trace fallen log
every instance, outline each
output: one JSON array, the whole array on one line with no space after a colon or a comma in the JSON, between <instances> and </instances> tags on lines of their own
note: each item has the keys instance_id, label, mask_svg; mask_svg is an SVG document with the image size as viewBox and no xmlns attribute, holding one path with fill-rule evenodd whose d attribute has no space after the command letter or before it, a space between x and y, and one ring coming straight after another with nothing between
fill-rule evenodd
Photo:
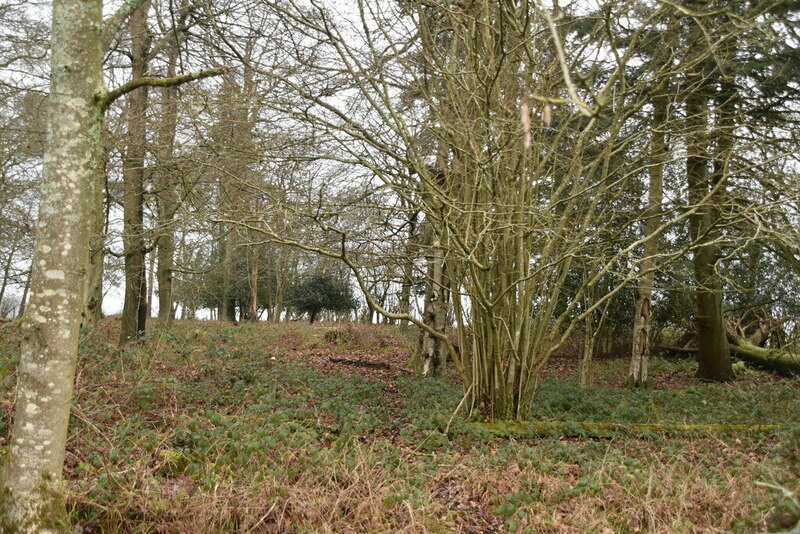
<instances>
[{"instance_id":1,"label":"fallen log","mask_svg":"<svg viewBox=\"0 0 800 534\"><path fill-rule=\"evenodd\" d=\"M697 347L664 345L661 345L654 348L654 353L661 354L671 357L678 357L682 358L691 357L695 357L699 350Z\"/></svg>"},{"instance_id":2,"label":"fallen log","mask_svg":"<svg viewBox=\"0 0 800 534\"><path fill-rule=\"evenodd\" d=\"M412 374L411 371L382 362L374 362L362 360L355 360L332 357L328 360L334 363L379 369L390 370L396 370L408 374Z\"/></svg>"},{"instance_id":3,"label":"fallen log","mask_svg":"<svg viewBox=\"0 0 800 534\"><path fill-rule=\"evenodd\" d=\"M600 422L530 421L492 421L468 424L486 431L496 437L526 439L548 437L580 437L605 439L623 436L645 438L655 435L665 435L695 437L729 435L759 435L772 434L793 428L798 425L719 424L674 424L670 423L654 424L649 423L637 424L608 423Z\"/></svg>"},{"instance_id":4,"label":"fallen log","mask_svg":"<svg viewBox=\"0 0 800 534\"><path fill-rule=\"evenodd\" d=\"M731 351L736 357L750 364L773 371L785 376L800 375L800 354L790 352L778 349L772 349L760 347L749 342L739 337L728 334L728 338Z\"/></svg>"}]
</instances>

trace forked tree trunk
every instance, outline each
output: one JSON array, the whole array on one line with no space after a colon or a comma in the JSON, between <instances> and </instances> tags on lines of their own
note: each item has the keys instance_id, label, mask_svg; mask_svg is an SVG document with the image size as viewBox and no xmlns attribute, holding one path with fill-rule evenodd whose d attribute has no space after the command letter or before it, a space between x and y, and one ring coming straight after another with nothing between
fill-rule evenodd
<instances>
[{"instance_id":1,"label":"forked tree trunk","mask_svg":"<svg viewBox=\"0 0 800 534\"><path fill-rule=\"evenodd\" d=\"M11 533L53 533L68 531L62 484L62 473L82 311L84 307L85 278L94 209L95 189L99 183L102 115L98 97L103 93L102 4L100 0L57 0L53 6L53 17L50 100L48 106L48 129L36 246L31 278L32 297L23 321L14 424L0 490L0 531Z\"/></svg>"},{"instance_id":2,"label":"forked tree trunk","mask_svg":"<svg viewBox=\"0 0 800 534\"><path fill-rule=\"evenodd\" d=\"M648 205L644 215L646 240L644 246L644 256L641 263L641 274L635 295L631 362L626 383L630 387L646 385L648 378L648 365L650 353L650 335L652 320L652 296L655 277L655 257L660 248L657 232L661 222L661 207L663 196L663 171L666 152L665 133L664 129L666 121L668 100L665 96L658 96L653 103L651 150L652 163L649 169Z\"/></svg>"},{"instance_id":3,"label":"forked tree trunk","mask_svg":"<svg viewBox=\"0 0 800 534\"><path fill-rule=\"evenodd\" d=\"M121 321L120 344L124 344L134 339L146 329L147 307L147 293L144 234L144 164L146 149L146 129L145 114L147 107L147 87L141 87L129 93L128 122L128 138L126 152L123 164L124 198L124 227L123 238L125 250L125 297ZM149 44L146 25L150 0L145 0L142 6L133 13L130 20L130 30L132 41L131 67L133 80L144 78Z\"/></svg>"}]
</instances>

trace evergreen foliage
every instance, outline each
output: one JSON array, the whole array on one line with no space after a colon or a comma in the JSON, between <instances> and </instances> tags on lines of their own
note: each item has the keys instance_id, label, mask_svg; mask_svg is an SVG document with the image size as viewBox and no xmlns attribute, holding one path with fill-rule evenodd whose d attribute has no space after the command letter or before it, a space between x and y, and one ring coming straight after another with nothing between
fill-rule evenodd
<instances>
[{"instance_id":1,"label":"evergreen foliage","mask_svg":"<svg viewBox=\"0 0 800 534\"><path fill-rule=\"evenodd\" d=\"M308 314L310 323L313 323L321 311L329 311L339 313L357 309L358 305L348 279L327 274L314 274L304 278L300 282L293 286L289 294L289 302L299 313Z\"/></svg>"}]
</instances>

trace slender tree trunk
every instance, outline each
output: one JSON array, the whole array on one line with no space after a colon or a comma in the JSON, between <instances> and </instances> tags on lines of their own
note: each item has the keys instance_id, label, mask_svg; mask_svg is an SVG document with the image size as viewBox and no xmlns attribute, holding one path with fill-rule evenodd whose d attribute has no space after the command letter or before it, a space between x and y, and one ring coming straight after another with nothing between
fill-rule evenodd
<instances>
[{"instance_id":1,"label":"slender tree trunk","mask_svg":"<svg viewBox=\"0 0 800 534\"><path fill-rule=\"evenodd\" d=\"M33 269L33 262L28 270L26 279L18 313L18 317L22 317L25 312L26 308L28 295L30 287L31 278L31 274Z\"/></svg>"},{"instance_id":2,"label":"slender tree trunk","mask_svg":"<svg viewBox=\"0 0 800 534\"><path fill-rule=\"evenodd\" d=\"M147 316L148 318L152 316L152 307L154 287L154 282L156 266L155 264L156 256L155 254L150 254L149 259L149 264L147 273L148 279L146 290L147 291L146 304Z\"/></svg>"},{"instance_id":3,"label":"slender tree trunk","mask_svg":"<svg viewBox=\"0 0 800 534\"><path fill-rule=\"evenodd\" d=\"M173 298L173 282L175 247L175 232L173 223L178 204L174 159L174 147L177 128L177 107L178 91L176 87L163 87L161 91L163 106L162 118L159 130L159 141L158 154L160 162L157 178L159 193L156 200L159 221L157 249L158 263L157 279L159 288L159 320L161 325L168 325L174 320L175 312ZM174 35L167 49L167 74L170 78L176 75L179 49L178 37ZM178 22L179 26L184 25L186 10L182 9Z\"/></svg>"},{"instance_id":4,"label":"slender tree trunk","mask_svg":"<svg viewBox=\"0 0 800 534\"><path fill-rule=\"evenodd\" d=\"M86 278L86 302L83 313L83 325L87 327L94 327L102 316L102 305L103 293L102 288L104 273L105 242L108 220L108 212L105 205L106 162L104 157L103 164L103 172L98 173L93 204L94 213L91 217L93 222L92 235L90 239L90 246L89 265ZM104 155L108 154L104 151Z\"/></svg>"},{"instance_id":5,"label":"slender tree trunk","mask_svg":"<svg viewBox=\"0 0 800 534\"><path fill-rule=\"evenodd\" d=\"M447 312L445 303L444 266L443 252L438 238L432 238L428 267L428 274L423 315L423 321L437 332L444 334L446 328ZM421 353L423 372L423 376L430 377L439 377L444 374L448 352L447 342L426 332L422 332L421 343ZM432 227L428 226L430 232L433 233Z\"/></svg>"},{"instance_id":6,"label":"slender tree trunk","mask_svg":"<svg viewBox=\"0 0 800 534\"><path fill-rule=\"evenodd\" d=\"M416 231L416 215L413 215L409 220L408 240L406 246L406 255L403 259L403 277L399 299L400 299L398 310L401 314L409 314L411 309L411 298L413 286L413 270L414 266L413 247ZM406 325L410 324L408 319L402 319L399 324Z\"/></svg>"},{"instance_id":7,"label":"slender tree trunk","mask_svg":"<svg viewBox=\"0 0 800 534\"><path fill-rule=\"evenodd\" d=\"M231 227L224 238L223 273L223 292L220 310L220 320L236 323L236 317L235 306L236 302L233 290L236 275L235 262L236 240L235 238L236 230Z\"/></svg>"},{"instance_id":8,"label":"slender tree trunk","mask_svg":"<svg viewBox=\"0 0 800 534\"><path fill-rule=\"evenodd\" d=\"M665 128L668 101L666 97L660 96L653 100L651 151L652 162L649 171L649 182L648 205L644 215L646 240L644 246L644 256L641 263L641 273L635 295L632 341L632 356L627 381L629 387L646 385L648 378L648 365L650 353L650 335L652 320L652 296L655 277L655 257L660 248L657 232L661 222L661 207L663 196L663 171L666 152Z\"/></svg>"},{"instance_id":9,"label":"slender tree trunk","mask_svg":"<svg viewBox=\"0 0 800 534\"><path fill-rule=\"evenodd\" d=\"M594 328L592 316L591 314L584 320L583 333L583 343L582 356L579 371L579 387L586 388L590 386L592 382L592 358L594 351Z\"/></svg>"},{"instance_id":10,"label":"slender tree trunk","mask_svg":"<svg viewBox=\"0 0 800 534\"><path fill-rule=\"evenodd\" d=\"M23 324L13 429L0 487L0 531L20 533L53 533L68 530L62 486L62 472L77 353L79 330L84 301L85 281L96 186L99 182L102 116L97 97L103 93L103 33L102 4L100 0L55 0L53 7L51 78L47 137L37 239L31 278L32 297Z\"/></svg>"},{"instance_id":11,"label":"slender tree trunk","mask_svg":"<svg viewBox=\"0 0 800 534\"><path fill-rule=\"evenodd\" d=\"M83 315L83 324L88 327L94 327L102 316L102 304L103 294L102 287L104 272L105 244L101 226L100 233L95 233L96 225L93 230L92 243L90 246L90 256L89 265L86 278L86 303ZM101 224L103 219L100 213L100 218Z\"/></svg>"},{"instance_id":12,"label":"slender tree trunk","mask_svg":"<svg viewBox=\"0 0 800 534\"><path fill-rule=\"evenodd\" d=\"M270 320L275 323L280 323L281 314L283 313L283 306L285 290L285 284L282 280L278 279L276 282L276 287L275 302L273 310L273 314Z\"/></svg>"},{"instance_id":13,"label":"slender tree trunk","mask_svg":"<svg viewBox=\"0 0 800 534\"><path fill-rule=\"evenodd\" d=\"M399 297L399 304L398 309L399 313L408 315L410 312L410 305L412 285L413 266L409 260L403 267L403 279L401 287L401 291ZM409 321L406 319L400 319L400 325L408 325Z\"/></svg>"},{"instance_id":14,"label":"slender tree trunk","mask_svg":"<svg viewBox=\"0 0 800 534\"><path fill-rule=\"evenodd\" d=\"M13 257L16 252L17 248L17 244L15 241L12 246L5 264L3 270L3 276L2 285L0 285L0 303L2 303L7 285L10 275L11 268L13 264Z\"/></svg>"},{"instance_id":15,"label":"slender tree trunk","mask_svg":"<svg viewBox=\"0 0 800 534\"><path fill-rule=\"evenodd\" d=\"M259 255L256 246L251 246L250 251L251 257L249 273L249 287L250 291L248 319L252 322L258 321L258 291L259 269Z\"/></svg>"},{"instance_id":16,"label":"slender tree trunk","mask_svg":"<svg viewBox=\"0 0 800 534\"><path fill-rule=\"evenodd\" d=\"M141 87L129 93L128 122L128 140L123 169L124 193L124 229L123 238L125 250L125 297L121 322L120 344L124 344L135 338L146 329L147 307L147 293L144 234L144 164L146 149L146 129L145 114L147 107L147 87ZM132 14L130 21L130 30L132 41L132 79L137 80L144 77L149 44L146 26L150 0L146 0L141 7Z\"/></svg>"},{"instance_id":17,"label":"slender tree trunk","mask_svg":"<svg viewBox=\"0 0 800 534\"><path fill-rule=\"evenodd\" d=\"M595 325L594 314L590 312L583 321L583 345L582 356L579 371L579 386L582 388L590 387L592 380L592 362L595 349L595 345L597 336L604 326L604 322L605 312L601 317L599 324ZM590 288L587 292L585 299L587 309L595 304L595 295L594 288Z\"/></svg>"},{"instance_id":18,"label":"slender tree trunk","mask_svg":"<svg viewBox=\"0 0 800 534\"><path fill-rule=\"evenodd\" d=\"M718 242L720 232L718 227L719 211L717 204L721 199L724 189L721 177L711 176L709 172L708 106L711 80L707 65L701 65L690 78L693 85L686 101L687 125L687 177L690 205L696 209L690 220L690 233L694 244L693 263L696 288L696 324L699 349L699 362L698 377L704 380L717 381L729 381L735 379L730 358L722 305L723 282L716 268L721 252Z\"/></svg>"}]
</instances>

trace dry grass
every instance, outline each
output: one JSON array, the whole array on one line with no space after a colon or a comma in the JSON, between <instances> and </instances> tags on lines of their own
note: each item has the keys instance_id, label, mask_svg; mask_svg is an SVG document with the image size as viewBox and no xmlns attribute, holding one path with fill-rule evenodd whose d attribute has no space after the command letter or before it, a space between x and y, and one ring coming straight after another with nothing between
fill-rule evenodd
<instances>
[{"instance_id":1,"label":"dry grass","mask_svg":"<svg viewBox=\"0 0 800 534\"><path fill-rule=\"evenodd\" d=\"M546 439L523 441L488 439L454 420L450 436L441 431L461 396L457 384L420 379L397 370L407 364L416 342L413 330L353 325L346 339L324 340L328 326L179 323L169 331L154 331L141 343L120 352L114 345L117 325L112 319L84 340L65 474L72 517L79 532L408 533L489 533L494 532L597 533L756 532L791 526L800 516L780 493L760 482L797 492L800 432L763 439L753 437L681 440L662 436L647 440ZM716 388L673 381L669 391L629 392L612 386L582 391L561 378L541 385L541 415L582 418L607 417L617 422L664 419L692 422L718 418L740 421L743 413L730 411L747 404L747 416L798 423L798 381L760 382L752 377L741 384ZM391 371L336 366L330 356L391 363ZM682 373L682 364L660 363L654 366L657 377ZM599 361L601 378L621 372L617 361ZM5 335L0 354L13 354L14 335ZM8 385L2 401L3 419L8 420L11 407Z\"/></svg>"}]
</instances>

